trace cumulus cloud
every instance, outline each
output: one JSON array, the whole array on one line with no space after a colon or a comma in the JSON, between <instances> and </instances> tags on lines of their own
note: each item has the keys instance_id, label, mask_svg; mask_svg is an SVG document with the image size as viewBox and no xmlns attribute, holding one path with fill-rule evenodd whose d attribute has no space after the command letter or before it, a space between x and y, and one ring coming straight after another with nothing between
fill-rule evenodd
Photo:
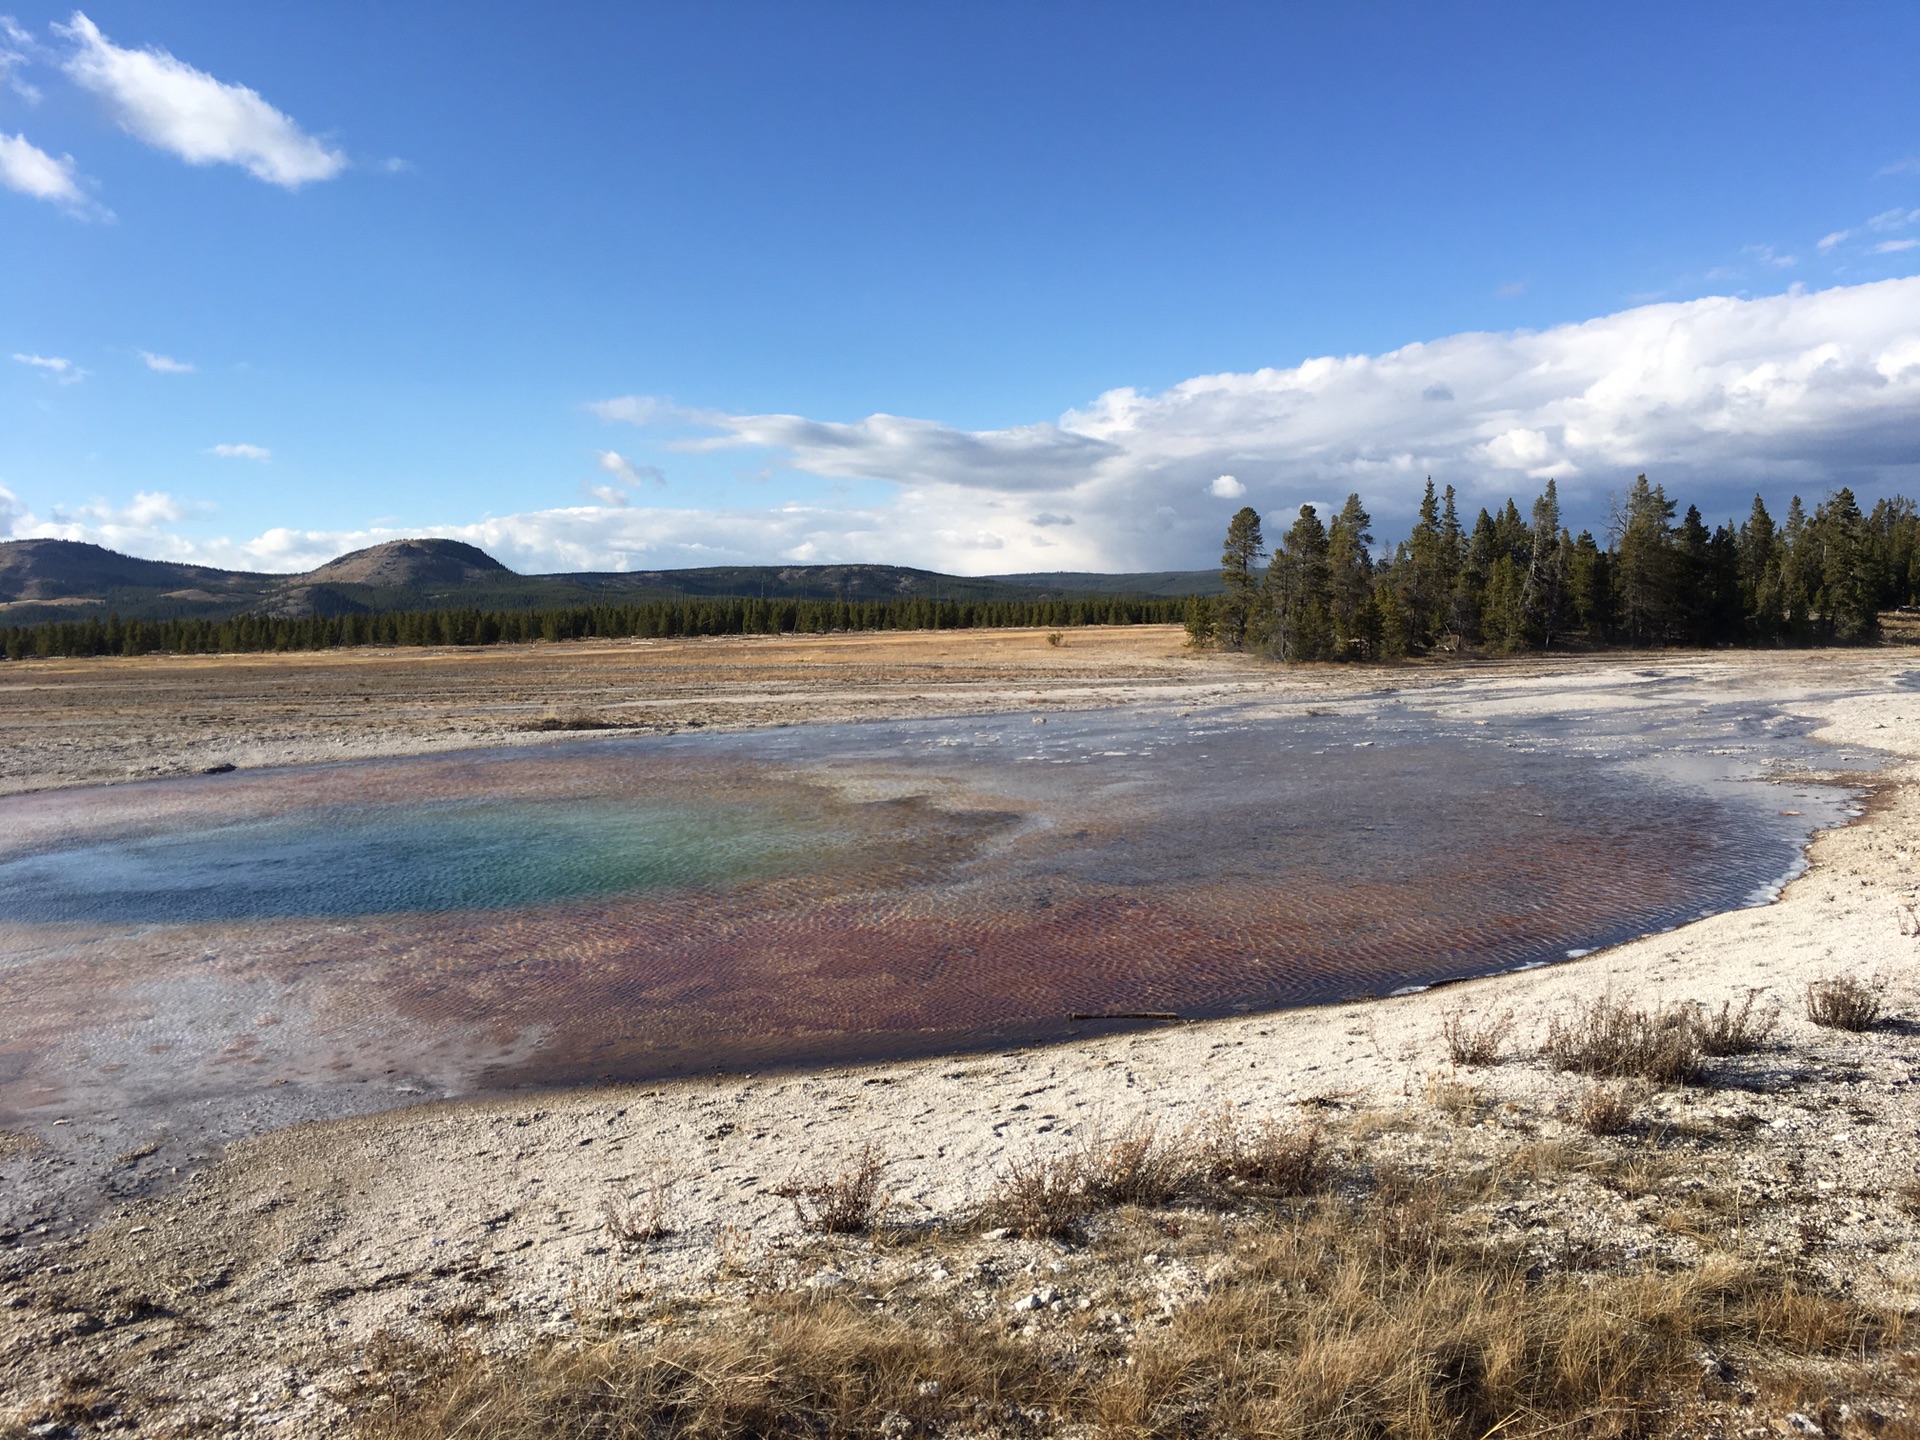
<instances>
[{"instance_id":1,"label":"cumulus cloud","mask_svg":"<svg viewBox=\"0 0 1920 1440\"><path fill-rule=\"evenodd\" d=\"M1217 498L1226 499L1240 499L1247 493L1246 486L1233 475L1223 474L1214 479L1208 487L1208 493Z\"/></svg>"},{"instance_id":2,"label":"cumulus cloud","mask_svg":"<svg viewBox=\"0 0 1920 1440\"><path fill-rule=\"evenodd\" d=\"M143 361L149 369L157 372L171 374L182 374L193 373L196 368L192 363L181 361L169 356L143 350L139 352Z\"/></svg>"},{"instance_id":3,"label":"cumulus cloud","mask_svg":"<svg viewBox=\"0 0 1920 1440\"><path fill-rule=\"evenodd\" d=\"M17 362L45 372L62 385L77 383L89 373L64 357L38 355L30 353L14 352L11 357Z\"/></svg>"},{"instance_id":4,"label":"cumulus cloud","mask_svg":"<svg viewBox=\"0 0 1920 1440\"><path fill-rule=\"evenodd\" d=\"M240 166L258 179L290 189L336 176L348 164L345 155L315 139L249 87L220 81L156 47L134 51L114 45L84 13L76 11L68 25L55 28L75 45L63 68L76 83L100 96L128 134L197 166L224 163Z\"/></svg>"},{"instance_id":5,"label":"cumulus cloud","mask_svg":"<svg viewBox=\"0 0 1920 1440\"><path fill-rule=\"evenodd\" d=\"M271 452L269 448L247 443L220 443L210 447L209 453L222 458L235 458L261 462L265 462L271 459Z\"/></svg>"},{"instance_id":6,"label":"cumulus cloud","mask_svg":"<svg viewBox=\"0 0 1920 1440\"><path fill-rule=\"evenodd\" d=\"M883 415L852 422L697 412L632 396L600 407L609 419L666 427L665 446L728 452L752 446L781 467L777 483L804 497L767 507L679 508L631 503L623 484L591 504L441 525L266 533L250 539L198 542L197 559L258 569L300 570L349 548L415 533L463 539L524 570L625 569L736 563L887 561L972 574L1046 569L1145 570L1203 567L1217 551L1225 479L1279 520L1304 501L1329 506L1357 490L1386 536L1408 523L1426 477L1457 487L1467 508L1530 496L1553 476L1574 526L1603 524L1608 497L1644 470L1715 519L1741 514L1757 488L1775 504L1849 484L1864 496L1920 487L1920 276L1818 291L1652 304L1553 329L1459 334L1378 354L1320 357L1282 368L1197 376L1159 392L1117 388L1048 421L984 432ZM847 478L886 483L857 505L832 498ZM139 553L174 556L181 544L163 522Z\"/></svg>"},{"instance_id":7,"label":"cumulus cloud","mask_svg":"<svg viewBox=\"0 0 1920 1440\"><path fill-rule=\"evenodd\" d=\"M1177 500L1183 494L1235 499L1255 489L1277 508L1359 492L1383 523L1409 514L1425 476L1456 485L1470 501L1493 503L1557 477L1574 513L1601 520L1607 495L1646 469L1705 505L1742 508L1756 486L1821 492L1843 482L1867 490L1920 480L1920 277L1811 292L1651 304L1552 329L1460 334L1380 354L1314 358L1292 367L1194 377L1157 393L1118 388L1053 420L1005 430L969 431L881 414L850 423L767 415L707 416L711 437L669 440L684 450L761 446L804 474L895 482L896 545L930 563L999 568L986 537L1016 549L1038 537L1008 520L1024 501L1077 516L1070 544L1088 568L1152 568L1196 562L1210 550L1218 512ZM626 397L601 413L636 423L670 423L642 397ZM941 517L937 535L916 533L907 518ZM686 425L692 412L671 408L671 424Z\"/></svg>"},{"instance_id":8,"label":"cumulus cloud","mask_svg":"<svg viewBox=\"0 0 1920 1440\"><path fill-rule=\"evenodd\" d=\"M35 199L52 203L81 218L111 218L110 214L93 203L82 189L74 160L69 156L54 157L31 143L22 134L0 134L0 185Z\"/></svg>"}]
</instances>

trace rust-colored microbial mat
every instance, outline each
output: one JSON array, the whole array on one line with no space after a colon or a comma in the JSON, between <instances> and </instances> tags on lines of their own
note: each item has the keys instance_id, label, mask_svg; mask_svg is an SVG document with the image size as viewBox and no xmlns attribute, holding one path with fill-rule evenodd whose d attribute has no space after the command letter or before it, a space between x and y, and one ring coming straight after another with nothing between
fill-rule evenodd
<instances>
[{"instance_id":1,"label":"rust-colored microbial mat","mask_svg":"<svg viewBox=\"0 0 1920 1440\"><path fill-rule=\"evenodd\" d=\"M637 1078L1043 1040L1075 1032L1075 1012L1173 1011L1190 1016L1336 999L1553 959L1757 899L1795 866L1808 828L1840 818L1845 796L1808 788L1783 817L1780 790L1753 782L1758 758L1725 759L1729 734L1786 754L1779 720L1734 713L1649 736L1569 723L1462 727L1386 705L1374 714L1258 721L1158 712L905 723L611 742L234 774L0 800L0 1126L41 1130L58 1117L115 1116L123 1129L223 1137L308 1117L523 1085Z\"/></svg>"}]
</instances>

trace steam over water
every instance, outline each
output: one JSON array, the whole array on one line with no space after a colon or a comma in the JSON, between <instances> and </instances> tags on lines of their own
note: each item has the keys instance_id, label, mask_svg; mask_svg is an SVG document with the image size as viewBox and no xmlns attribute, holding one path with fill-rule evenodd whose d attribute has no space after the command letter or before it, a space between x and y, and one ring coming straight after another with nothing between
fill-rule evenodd
<instances>
[{"instance_id":1,"label":"steam over water","mask_svg":"<svg viewBox=\"0 0 1920 1440\"><path fill-rule=\"evenodd\" d=\"M1844 817L1843 792L1764 779L1832 759L1758 704L1470 722L1378 698L1335 715L1156 709L624 740L205 777L0 799L0 1124L40 1127L74 1115L232 1135L306 1117L527 1084L619 1079L1039 1041L1088 1029L1074 1014L1168 1010L1190 1017L1383 993L1456 976L1542 963L1763 898L1796 868L1807 832Z\"/></svg>"}]
</instances>

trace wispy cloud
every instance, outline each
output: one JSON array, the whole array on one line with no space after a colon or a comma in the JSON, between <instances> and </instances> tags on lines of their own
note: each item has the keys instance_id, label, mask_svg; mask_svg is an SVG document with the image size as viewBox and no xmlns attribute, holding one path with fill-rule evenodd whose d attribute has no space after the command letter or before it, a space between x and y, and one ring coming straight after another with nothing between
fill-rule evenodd
<instances>
[{"instance_id":1,"label":"wispy cloud","mask_svg":"<svg viewBox=\"0 0 1920 1440\"><path fill-rule=\"evenodd\" d=\"M39 89L22 78L18 72L27 65L41 52L32 35L9 16L0 16L0 82L30 105L37 105L43 97Z\"/></svg>"},{"instance_id":2,"label":"wispy cloud","mask_svg":"<svg viewBox=\"0 0 1920 1440\"><path fill-rule=\"evenodd\" d=\"M157 372L171 374L186 374L195 372L196 366L189 362L181 361L169 356L143 350L139 352L143 361L149 369Z\"/></svg>"},{"instance_id":3,"label":"wispy cloud","mask_svg":"<svg viewBox=\"0 0 1920 1440\"><path fill-rule=\"evenodd\" d=\"M651 465L638 465L617 451L598 449L595 453L598 466L624 485L636 487L651 482L658 484L665 484L665 475L659 468Z\"/></svg>"},{"instance_id":4,"label":"wispy cloud","mask_svg":"<svg viewBox=\"0 0 1920 1440\"><path fill-rule=\"evenodd\" d=\"M1873 246L1873 253L1880 254L1887 254L1903 252L1920 247L1920 239L1908 238L1881 241Z\"/></svg>"},{"instance_id":5,"label":"wispy cloud","mask_svg":"<svg viewBox=\"0 0 1920 1440\"><path fill-rule=\"evenodd\" d=\"M271 460L271 452L268 448L248 443L221 443L210 446L209 453L222 458L233 458L261 462L265 462Z\"/></svg>"},{"instance_id":6,"label":"wispy cloud","mask_svg":"<svg viewBox=\"0 0 1920 1440\"><path fill-rule=\"evenodd\" d=\"M1920 156L1909 156L1895 161L1881 168L1875 175L1882 177L1911 174L1920 175Z\"/></svg>"},{"instance_id":7,"label":"wispy cloud","mask_svg":"<svg viewBox=\"0 0 1920 1440\"><path fill-rule=\"evenodd\" d=\"M55 204L78 218L111 219L111 214L89 198L82 187L75 162L71 156L55 157L37 147L20 134L0 134L0 185L35 199Z\"/></svg>"},{"instance_id":8,"label":"wispy cloud","mask_svg":"<svg viewBox=\"0 0 1920 1440\"><path fill-rule=\"evenodd\" d=\"M194 165L225 163L240 166L259 179L291 189L338 175L347 165L346 155L321 143L249 87L223 82L156 47L134 50L114 45L84 13L76 11L68 25L55 28L76 47L63 64L68 76L106 101L123 130Z\"/></svg>"},{"instance_id":9,"label":"wispy cloud","mask_svg":"<svg viewBox=\"0 0 1920 1440\"><path fill-rule=\"evenodd\" d=\"M14 352L12 358L17 362L43 371L62 385L77 383L89 373L67 358L26 353Z\"/></svg>"},{"instance_id":10,"label":"wispy cloud","mask_svg":"<svg viewBox=\"0 0 1920 1440\"><path fill-rule=\"evenodd\" d=\"M1823 254L1828 252L1851 237L1853 232L1849 230L1838 230L1825 235L1817 242L1816 247Z\"/></svg>"}]
</instances>

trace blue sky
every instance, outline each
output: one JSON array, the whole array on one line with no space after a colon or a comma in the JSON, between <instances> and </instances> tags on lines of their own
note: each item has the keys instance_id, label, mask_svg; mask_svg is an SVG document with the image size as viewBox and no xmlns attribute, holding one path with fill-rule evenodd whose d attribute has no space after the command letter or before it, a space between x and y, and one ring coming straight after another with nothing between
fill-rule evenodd
<instances>
[{"instance_id":1,"label":"blue sky","mask_svg":"<svg viewBox=\"0 0 1920 1440\"><path fill-rule=\"evenodd\" d=\"M1205 566L1237 504L1275 514L1361 491L1385 535L1399 532L1427 472L1481 504L1558 479L1576 521L1602 525L1609 496L1643 468L1719 518L1792 492L1920 490L1920 18L1915 6L689 5L674 7L195 3L16 10L0 47L0 535L63 534L154 556L287 570L396 534L457 534L528 570L873 559L972 572Z\"/></svg>"}]
</instances>

